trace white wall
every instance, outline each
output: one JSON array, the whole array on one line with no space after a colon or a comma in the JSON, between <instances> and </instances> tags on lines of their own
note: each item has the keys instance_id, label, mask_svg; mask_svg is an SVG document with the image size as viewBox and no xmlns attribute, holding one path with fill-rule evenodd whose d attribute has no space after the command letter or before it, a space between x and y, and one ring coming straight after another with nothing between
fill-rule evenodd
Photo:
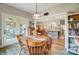
<instances>
[{"instance_id":1,"label":"white wall","mask_svg":"<svg viewBox=\"0 0 79 59\"><path fill-rule=\"evenodd\" d=\"M0 2L0 12L9 14L17 16L26 17L30 19L28 20L31 20L32 14L29 13L18 9L10 6L8 6L4 4L1 4Z\"/></svg>"}]
</instances>

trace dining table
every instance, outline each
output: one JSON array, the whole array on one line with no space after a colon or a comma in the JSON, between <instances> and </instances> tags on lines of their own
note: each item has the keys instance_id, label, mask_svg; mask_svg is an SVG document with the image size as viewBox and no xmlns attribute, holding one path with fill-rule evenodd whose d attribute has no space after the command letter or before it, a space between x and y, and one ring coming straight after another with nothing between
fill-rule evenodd
<instances>
[{"instance_id":1,"label":"dining table","mask_svg":"<svg viewBox=\"0 0 79 59\"><path fill-rule=\"evenodd\" d=\"M36 35L35 37L34 35L28 36L29 39L28 39L28 45L29 47L40 47L41 46L41 47L44 47L44 50L47 53L47 51L49 50L50 47L50 42L49 42L49 39L50 39L49 36L46 36L46 35ZM35 48L35 53L36 53L37 49ZM38 48L40 50L40 49ZM34 51L32 50L32 51ZM32 49L32 48L31 49ZM46 50L47 50L47 51Z\"/></svg>"},{"instance_id":2,"label":"dining table","mask_svg":"<svg viewBox=\"0 0 79 59\"><path fill-rule=\"evenodd\" d=\"M31 46L37 46L47 44L49 40L49 37L44 35L35 35L37 36L31 35L33 36L27 36L29 37L28 44Z\"/></svg>"}]
</instances>

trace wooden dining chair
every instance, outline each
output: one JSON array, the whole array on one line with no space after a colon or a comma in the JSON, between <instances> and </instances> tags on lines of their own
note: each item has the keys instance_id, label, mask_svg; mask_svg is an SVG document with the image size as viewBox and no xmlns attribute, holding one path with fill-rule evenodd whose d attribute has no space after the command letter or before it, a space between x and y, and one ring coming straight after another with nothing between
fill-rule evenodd
<instances>
[{"instance_id":1,"label":"wooden dining chair","mask_svg":"<svg viewBox=\"0 0 79 59\"><path fill-rule=\"evenodd\" d=\"M53 41L52 38L48 38L50 39L48 40L46 46L45 46L47 53L47 54L51 54L50 53L52 50L51 51L52 45L53 42L51 41Z\"/></svg>"},{"instance_id":2,"label":"wooden dining chair","mask_svg":"<svg viewBox=\"0 0 79 59\"><path fill-rule=\"evenodd\" d=\"M29 49L29 54L32 55L43 55L44 54L43 50L44 52L43 48L44 50L43 46L30 46L28 47Z\"/></svg>"},{"instance_id":3,"label":"wooden dining chair","mask_svg":"<svg viewBox=\"0 0 79 59\"><path fill-rule=\"evenodd\" d=\"M21 47L19 54L21 54L21 51L27 47L27 43L25 38L24 40L24 37L21 35L17 35L17 39Z\"/></svg>"},{"instance_id":4,"label":"wooden dining chair","mask_svg":"<svg viewBox=\"0 0 79 59\"><path fill-rule=\"evenodd\" d=\"M29 54L32 55L44 55L45 53L45 45L37 45L33 46L29 45L29 42L27 40Z\"/></svg>"}]
</instances>

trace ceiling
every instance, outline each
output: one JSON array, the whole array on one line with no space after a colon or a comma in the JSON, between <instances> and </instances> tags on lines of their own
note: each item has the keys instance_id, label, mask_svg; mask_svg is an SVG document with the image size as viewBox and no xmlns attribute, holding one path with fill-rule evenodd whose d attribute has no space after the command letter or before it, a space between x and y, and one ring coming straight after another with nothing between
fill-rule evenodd
<instances>
[{"instance_id":1,"label":"ceiling","mask_svg":"<svg viewBox=\"0 0 79 59\"><path fill-rule=\"evenodd\" d=\"M34 14L36 9L34 8L36 8L36 4L34 3L6 3L6 5L14 7L24 11L28 12L32 14ZM37 4L37 8L38 10L36 11L40 12L52 7L54 7L60 4L58 3L39 3Z\"/></svg>"}]
</instances>

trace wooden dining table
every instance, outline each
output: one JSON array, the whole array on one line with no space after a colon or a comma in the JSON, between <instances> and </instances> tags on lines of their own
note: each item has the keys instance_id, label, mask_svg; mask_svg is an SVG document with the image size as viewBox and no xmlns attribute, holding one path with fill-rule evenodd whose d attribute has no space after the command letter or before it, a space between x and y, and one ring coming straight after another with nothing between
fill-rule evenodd
<instances>
[{"instance_id":1,"label":"wooden dining table","mask_svg":"<svg viewBox=\"0 0 79 59\"><path fill-rule=\"evenodd\" d=\"M32 47L36 47L43 46L47 48L48 46L49 37L44 35L38 35L36 36L29 36L28 42L28 46ZM45 48L45 50L46 50L46 49Z\"/></svg>"},{"instance_id":2,"label":"wooden dining table","mask_svg":"<svg viewBox=\"0 0 79 59\"><path fill-rule=\"evenodd\" d=\"M40 35L36 35L38 36L29 36L28 44L31 46L37 46L47 44L48 40L49 40L48 36Z\"/></svg>"}]
</instances>

